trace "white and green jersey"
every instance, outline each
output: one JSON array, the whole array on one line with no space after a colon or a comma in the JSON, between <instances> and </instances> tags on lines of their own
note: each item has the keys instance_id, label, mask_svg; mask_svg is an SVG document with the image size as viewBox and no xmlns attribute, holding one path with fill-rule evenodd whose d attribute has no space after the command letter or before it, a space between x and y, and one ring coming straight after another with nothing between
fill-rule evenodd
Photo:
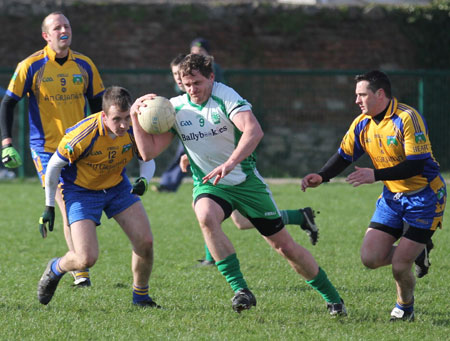
<instances>
[{"instance_id":1,"label":"white and green jersey","mask_svg":"<svg viewBox=\"0 0 450 341\"><path fill-rule=\"evenodd\" d=\"M176 111L176 121L172 130L181 139L190 160L191 169L193 173L194 184L201 182L204 176L227 160L236 147L242 134L232 122L233 117L239 112L251 110L251 104L246 101L233 89L221 83L215 82L210 97L205 103L198 105L191 102L188 93L170 99ZM236 185L245 181L248 175L254 172L255 166L255 157L253 153L238 165L224 178L220 180L219 184L226 185Z\"/></svg>"}]
</instances>

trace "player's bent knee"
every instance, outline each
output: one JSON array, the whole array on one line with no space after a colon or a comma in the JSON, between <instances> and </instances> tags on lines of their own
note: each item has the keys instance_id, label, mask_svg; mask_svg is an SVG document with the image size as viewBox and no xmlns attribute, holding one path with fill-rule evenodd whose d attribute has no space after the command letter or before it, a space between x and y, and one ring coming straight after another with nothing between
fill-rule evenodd
<instances>
[{"instance_id":1,"label":"player's bent knee","mask_svg":"<svg viewBox=\"0 0 450 341\"><path fill-rule=\"evenodd\" d=\"M78 263L78 267L79 269L83 269L90 268L95 265L96 262L98 257L94 255L85 254L83 255L78 255L78 260L77 258Z\"/></svg>"},{"instance_id":2,"label":"player's bent knee","mask_svg":"<svg viewBox=\"0 0 450 341\"><path fill-rule=\"evenodd\" d=\"M215 226L209 221L199 221L199 225L202 231L207 233L211 233L212 229L213 230L212 226Z\"/></svg>"},{"instance_id":3,"label":"player's bent knee","mask_svg":"<svg viewBox=\"0 0 450 341\"><path fill-rule=\"evenodd\" d=\"M366 268L371 269L375 269L379 267L374 263L369 261L368 261L362 260L362 263Z\"/></svg>"},{"instance_id":4,"label":"player's bent knee","mask_svg":"<svg viewBox=\"0 0 450 341\"><path fill-rule=\"evenodd\" d=\"M379 263L376 259L372 257L368 257L368 256L362 253L361 254L361 261L363 265L367 268L371 269L375 269L379 267L380 267Z\"/></svg>"}]
</instances>

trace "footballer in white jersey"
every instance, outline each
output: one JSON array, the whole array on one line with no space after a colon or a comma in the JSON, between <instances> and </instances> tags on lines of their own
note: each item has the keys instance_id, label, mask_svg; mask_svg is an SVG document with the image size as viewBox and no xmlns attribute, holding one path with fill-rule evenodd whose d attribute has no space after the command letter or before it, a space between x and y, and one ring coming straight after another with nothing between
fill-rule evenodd
<instances>
[{"instance_id":1,"label":"footballer in white jersey","mask_svg":"<svg viewBox=\"0 0 450 341\"><path fill-rule=\"evenodd\" d=\"M245 100L233 89L221 83L214 82L212 93L207 101L201 105L193 103L186 93L170 100L176 111L176 121L173 127L174 131L180 138L190 159L194 181L200 181L207 174L220 165L227 161L237 144L242 133L236 128L232 121L233 116L242 111L251 110L251 104ZM225 185L236 185L245 181L247 177L255 169L255 157L253 152L249 157L235 167L226 177L221 179L219 183Z\"/></svg>"},{"instance_id":2,"label":"footballer in white jersey","mask_svg":"<svg viewBox=\"0 0 450 341\"><path fill-rule=\"evenodd\" d=\"M189 158L194 181L193 196L193 207L206 244L218 270L225 278L234 292L232 303L233 310L239 313L256 305L256 298L250 290L240 269L239 260L231 242L222 230L222 223L235 209L247 218L271 246L280 253L306 282L321 294L327 303L327 307L331 315L346 315L346 310L341 297L309 251L297 244L285 228L278 209L268 186L256 171L254 151L264 134L256 118L252 113L250 104L229 87L216 82L212 68L213 58L209 56L190 54L180 63L181 79L187 94L170 99L176 111L176 121L171 131L157 135L145 133L139 123L140 106L146 106L145 101L156 98L156 94L147 94L137 99L130 110L135 139L142 159L148 160L156 157L169 146L176 134L183 143Z\"/></svg>"}]
</instances>

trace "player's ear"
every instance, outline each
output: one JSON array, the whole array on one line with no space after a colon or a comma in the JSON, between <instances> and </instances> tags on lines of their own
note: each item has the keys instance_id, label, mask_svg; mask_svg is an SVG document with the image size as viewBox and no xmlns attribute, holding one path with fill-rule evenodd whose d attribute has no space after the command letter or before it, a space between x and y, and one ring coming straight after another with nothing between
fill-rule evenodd
<instances>
[{"instance_id":1,"label":"player's ear","mask_svg":"<svg viewBox=\"0 0 450 341\"><path fill-rule=\"evenodd\" d=\"M44 32L43 30L42 35L43 39L48 42L48 41L47 38L48 40L48 36L47 32Z\"/></svg>"},{"instance_id":2,"label":"player's ear","mask_svg":"<svg viewBox=\"0 0 450 341\"><path fill-rule=\"evenodd\" d=\"M385 97L385 93L383 88L379 88L376 92L376 94L378 98Z\"/></svg>"}]
</instances>

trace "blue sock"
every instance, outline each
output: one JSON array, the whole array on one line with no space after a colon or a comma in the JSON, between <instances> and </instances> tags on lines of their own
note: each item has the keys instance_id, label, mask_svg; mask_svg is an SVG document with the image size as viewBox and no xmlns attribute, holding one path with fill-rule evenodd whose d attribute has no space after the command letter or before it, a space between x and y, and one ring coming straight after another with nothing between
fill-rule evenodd
<instances>
[{"instance_id":1,"label":"blue sock","mask_svg":"<svg viewBox=\"0 0 450 341\"><path fill-rule=\"evenodd\" d=\"M57 258L52 264L51 267L51 271L52 269L53 273L60 277L66 273L60 269L59 264L61 258Z\"/></svg>"},{"instance_id":2,"label":"blue sock","mask_svg":"<svg viewBox=\"0 0 450 341\"><path fill-rule=\"evenodd\" d=\"M414 297L411 303L406 304L400 303L397 300L396 304L396 307L404 311L409 313L414 311Z\"/></svg>"},{"instance_id":3,"label":"blue sock","mask_svg":"<svg viewBox=\"0 0 450 341\"><path fill-rule=\"evenodd\" d=\"M148 284L146 287L139 287L135 285L133 285L133 301L134 303L139 302L146 301L150 299L149 295L148 294L149 288Z\"/></svg>"}]
</instances>

